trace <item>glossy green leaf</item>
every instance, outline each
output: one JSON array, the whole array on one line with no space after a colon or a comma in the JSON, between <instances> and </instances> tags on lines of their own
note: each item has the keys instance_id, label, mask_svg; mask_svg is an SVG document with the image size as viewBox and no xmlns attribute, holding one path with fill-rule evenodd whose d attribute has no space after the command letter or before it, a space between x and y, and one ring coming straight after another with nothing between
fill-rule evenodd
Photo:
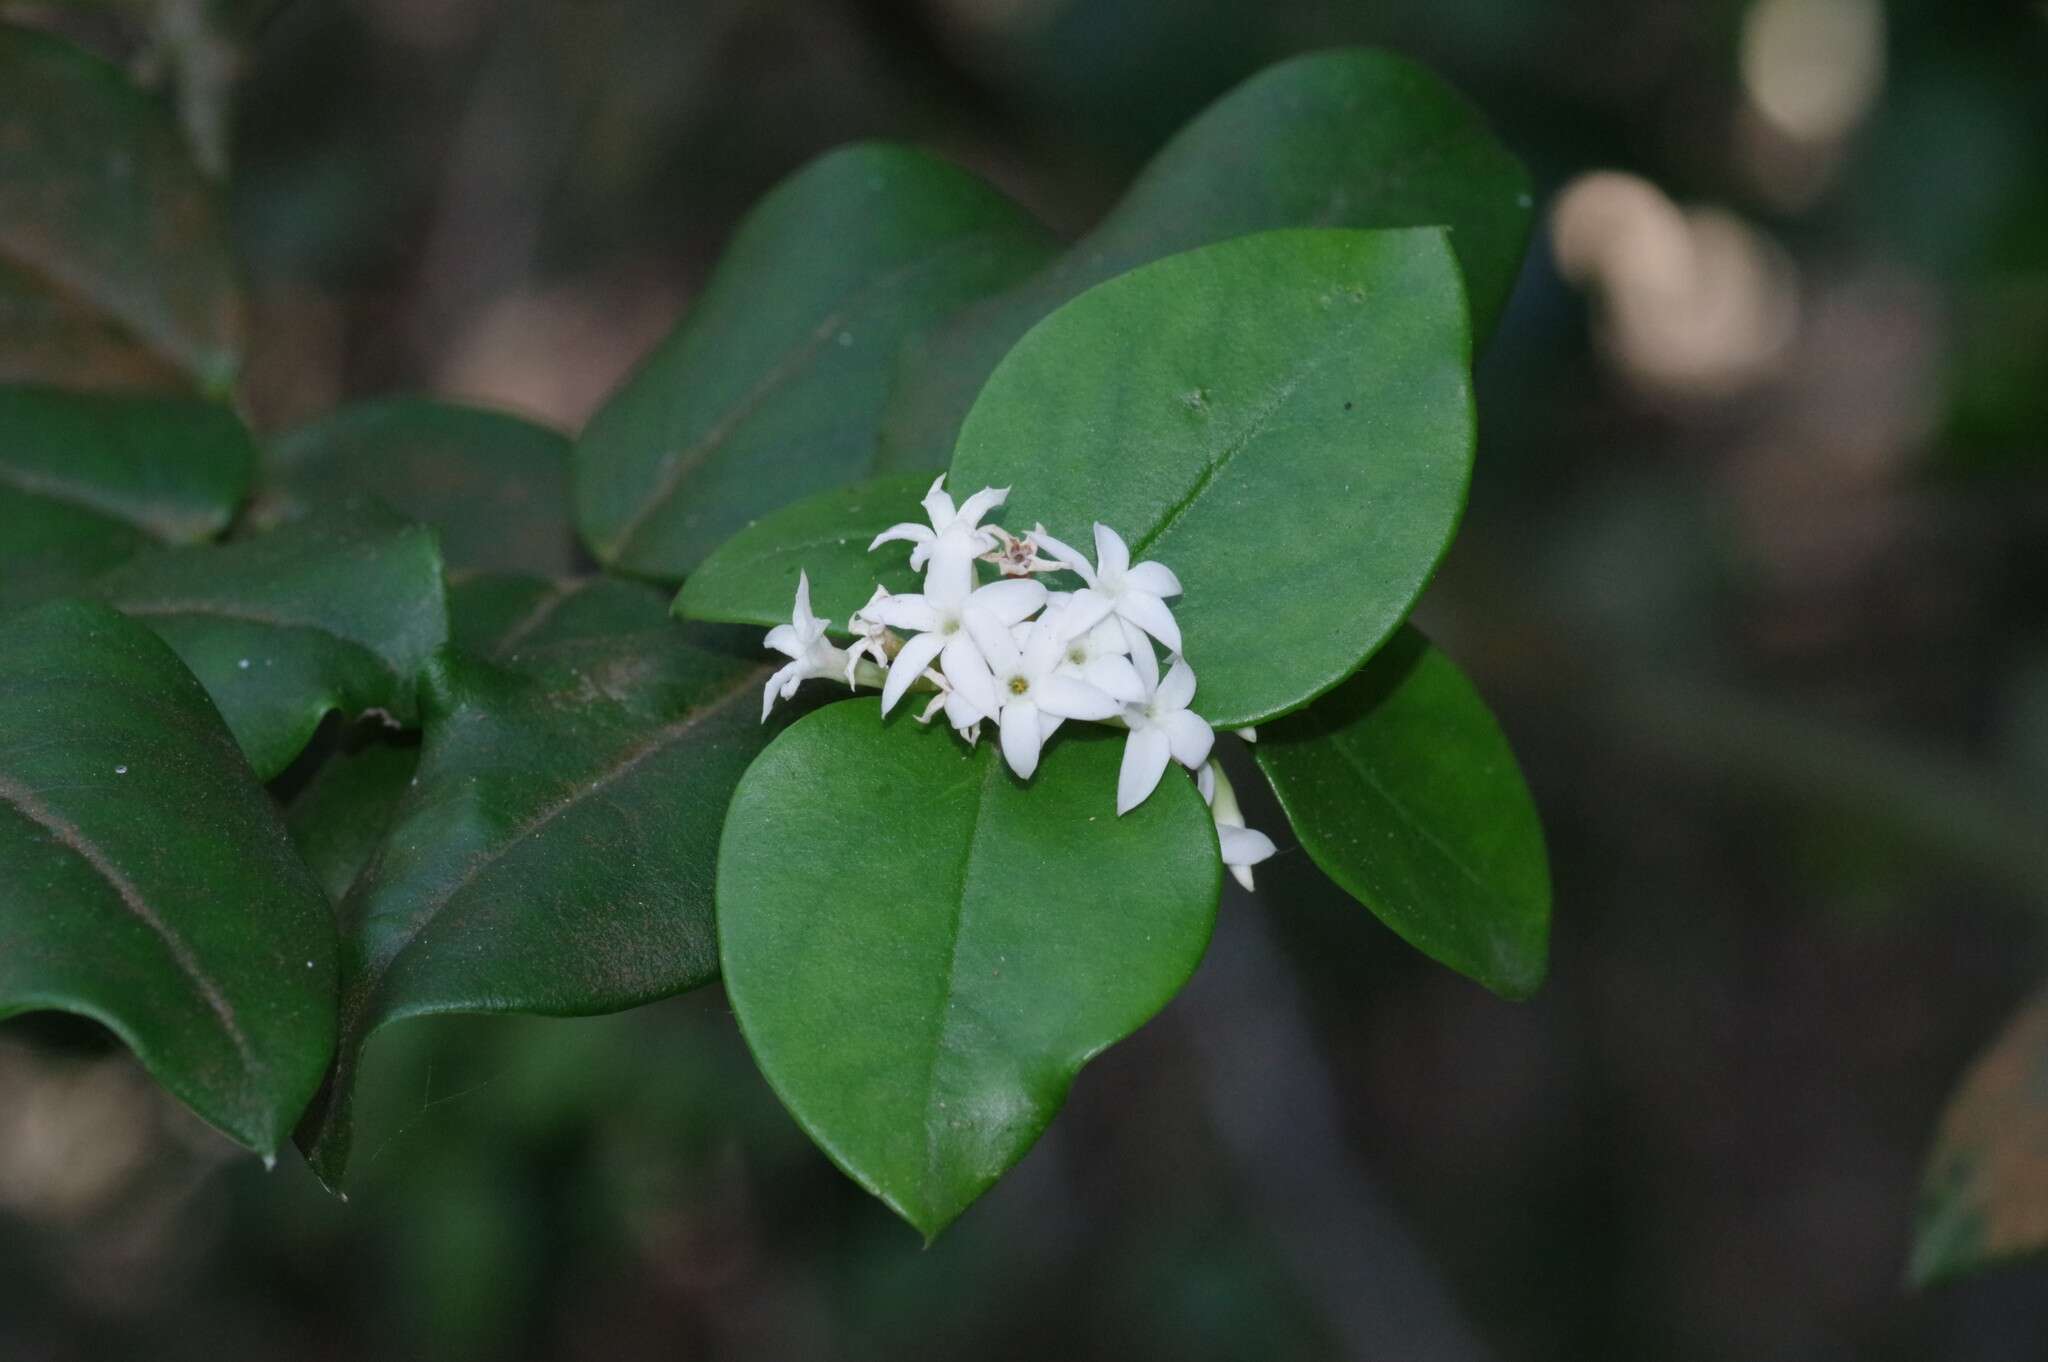
<instances>
[{"instance_id":1,"label":"glossy green leaf","mask_svg":"<svg viewBox=\"0 0 2048 1362\"><path fill-rule=\"evenodd\" d=\"M255 457L251 439L230 411L187 399L74 394L38 387L0 388L0 607L76 590L84 581L148 548L201 542L224 530L249 488Z\"/></svg>"},{"instance_id":2,"label":"glossy green leaf","mask_svg":"<svg viewBox=\"0 0 2048 1362\"><path fill-rule=\"evenodd\" d=\"M239 365L240 307L224 226L212 189L192 163L169 108L135 88L120 69L54 36L0 25L0 255L19 298L32 280L72 331L81 312L97 313L212 392L226 391ZM0 354L34 350L41 342L34 335L0 334Z\"/></svg>"},{"instance_id":3,"label":"glossy green leaf","mask_svg":"<svg viewBox=\"0 0 2048 1362\"><path fill-rule=\"evenodd\" d=\"M861 480L870 475L887 384L901 340L1043 262L1050 250L1044 230L990 187L952 165L907 148L867 143L828 153L779 186L745 219L697 305L590 423L575 449L577 525L599 560L633 574L672 580L685 575L718 544L756 517L817 491Z\"/></svg>"},{"instance_id":4,"label":"glossy green leaf","mask_svg":"<svg viewBox=\"0 0 2048 1362\"><path fill-rule=\"evenodd\" d=\"M447 627L440 560L433 533L372 505L345 509L239 543L156 553L121 566L95 583L95 594L160 633L205 685L261 778L276 776L303 749L327 713L381 710L399 724L417 721L416 674L445 639Z\"/></svg>"},{"instance_id":5,"label":"glossy green leaf","mask_svg":"<svg viewBox=\"0 0 2048 1362\"><path fill-rule=\"evenodd\" d=\"M921 575L910 570L901 545L871 554L868 549L877 534L895 523L923 519L919 500L932 482L928 473L885 476L854 487L824 492L768 516L747 527L708 557L685 583L675 602L675 613L693 619L770 627L789 620L800 574L808 573L813 611L842 630L850 616L870 599L877 583L896 593L921 591Z\"/></svg>"},{"instance_id":6,"label":"glossy green leaf","mask_svg":"<svg viewBox=\"0 0 2048 1362\"><path fill-rule=\"evenodd\" d=\"M1332 879L1416 948L1507 997L1525 998L1539 986L1546 969L1551 893L1542 827L1506 739L1468 679L1416 630L1405 627L1358 675L1305 709L1261 730L1255 753L1305 851Z\"/></svg>"},{"instance_id":7,"label":"glossy green leaf","mask_svg":"<svg viewBox=\"0 0 2048 1362\"><path fill-rule=\"evenodd\" d=\"M646 584L598 575L552 580L517 574L482 574L453 579L449 585L450 640L456 647L481 659L515 665L523 654L543 653L559 644L660 628L666 616L666 594Z\"/></svg>"},{"instance_id":8,"label":"glossy green leaf","mask_svg":"<svg viewBox=\"0 0 2048 1362\"><path fill-rule=\"evenodd\" d=\"M1212 930L1221 874L1214 827L1190 780L1172 772L1152 799L1121 819L1113 811L1121 744L1109 734L1062 731L1028 786L1013 778L991 742L970 753L945 727L881 721L877 701L836 703L796 723L757 760L735 793L718 864L719 933L727 993L762 1072L801 1125L840 1167L930 1239L1022 1156L1057 1111L1081 1065L1157 1013L1194 972Z\"/></svg>"},{"instance_id":9,"label":"glossy green leaf","mask_svg":"<svg viewBox=\"0 0 2048 1362\"><path fill-rule=\"evenodd\" d=\"M258 525L272 526L349 497L371 497L438 530L445 560L452 570L525 571L562 576L577 570L574 534L569 522L568 466L570 443L564 435L506 413L418 398L392 398L351 404L275 439L268 448L270 483L254 511Z\"/></svg>"},{"instance_id":10,"label":"glossy green leaf","mask_svg":"<svg viewBox=\"0 0 2048 1362\"><path fill-rule=\"evenodd\" d=\"M326 903L203 690L169 650L145 629L97 605L62 600L0 619L0 1016L51 1008L92 1017L117 1034L166 1088L236 1140L266 1155L276 1149L317 1085L335 1042L335 936Z\"/></svg>"},{"instance_id":11,"label":"glossy green leaf","mask_svg":"<svg viewBox=\"0 0 2048 1362\"><path fill-rule=\"evenodd\" d=\"M1332 229L1262 233L1165 259L1099 286L1055 313L1016 346L990 380L963 429L950 476L953 488L1013 487L1002 519L1014 528L1042 521L1056 536L1092 554L1091 522L1107 522L1129 542L1134 559L1163 561L1186 587L1174 608L1199 685L1194 708L1220 727L1259 723L1299 706L1349 676L1404 619L1451 539L1464 504L1475 438L1465 314L1456 268L1440 230L1368 232Z\"/></svg>"},{"instance_id":12,"label":"glossy green leaf","mask_svg":"<svg viewBox=\"0 0 2048 1362\"><path fill-rule=\"evenodd\" d=\"M1924 1285L2048 1250L2048 991L2034 996L1969 1072L1944 1111L1921 1193L1910 1271L1914 1284Z\"/></svg>"},{"instance_id":13,"label":"glossy green leaf","mask_svg":"<svg viewBox=\"0 0 2048 1362\"><path fill-rule=\"evenodd\" d=\"M397 806L418 768L418 743L394 741L359 729L345 737L285 808L285 824L292 841L330 899L339 902L381 843Z\"/></svg>"},{"instance_id":14,"label":"glossy green leaf","mask_svg":"<svg viewBox=\"0 0 2048 1362\"><path fill-rule=\"evenodd\" d=\"M341 1184L352 1141L351 1096L365 1043L377 1029L407 1017L452 1012L582 1015L618 1010L698 986L717 973L711 880L724 809L742 772L776 729L760 723L760 697L769 670L752 656L727 652L715 636L665 623L647 632L522 649L520 673L450 653L428 670L425 735L415 782L408 786L380 848L342 901L343 969L341 1039L336 1068L298 1134L316 1170L331 1187Z\"/></svg>"},{"instance_id":15,"label":"glossy green leaf","mask_svg":"<svg viewBox=\"0 0 2048 1362\"><path fill-rule=\"evenodd\" d=\"M1097 283L1166 256L1250 233L1292 227L1446 227L1466 281L1475 338L1488 336L1511 291L1529 235L1533 201L1526 173L1464 97L1432 73L1388 52L1353 48L1307 55L1270 67L1221 98L1163 148L1100 225L1049 265L1012 289L974 305L907 348L885 420L879 466L888 470L945 467L966 412L1004 354L1038 321Z\"/></svg>"}]
</instances>

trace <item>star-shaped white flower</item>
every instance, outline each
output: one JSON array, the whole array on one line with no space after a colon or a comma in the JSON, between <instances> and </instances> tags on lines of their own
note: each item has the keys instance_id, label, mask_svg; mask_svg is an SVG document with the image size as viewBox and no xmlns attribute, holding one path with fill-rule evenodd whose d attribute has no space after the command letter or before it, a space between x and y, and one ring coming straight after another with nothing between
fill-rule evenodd
<instances>
[{"instance_id":1,"label":"star-shaped white flower","mask_svg":"<svg viewBox=\"0 0 2048 1362\"><path fill-rule=\"evenodd\" d=\"M1276 845L1263 833L1247 828L1230 782L1217 763L1212 760L1202 768L1197 780L1198 788L1211 807L1218 834L1222 862L1240 885L1249 892L1255 888L1251 867L1275 855Z\"/></svg>"},{"instance_id":2,"label":"star-shaped white flower","mask_svg":"<svg viewBox=\"0 0 2048 1362\"><path fill-rule=\"evenodd\" d=\"M994 530L979 526L980 519L1005 501L1009 489L983 488L957 507L943 487L945 475L938 476L922 500L930 526L903 521L884 530L871 542L869 553L890 541L907 541L913 545L909 563L913 570L922 570L941 548L949 549L949 556L969 560L997 549L1001 545Z\"/></svg>"},{"instance_id":3,"label":"star-shaped white flower","mask_svg":"<svg viewBox=\"0 0 2048 1362\"><path fill-rule=\"evenodd\" d=\"M1161 681L1149 642L1131 659L1146 691L1140 701L1125 706L1124 718L1130 730L1120 767L1116 810L1119 816L1140 805L1156 789L1170 757L1192 770L1201 768L1210 755L1215 734L1206 722L1187 708L1196 690L1196 676L1184 659L1176 658L1167 676Z\"/></svg>"},{"instance_id":4,"label":"star-shaped white flower","mask_svg":"<svg viewBox=\"0 0 2048 1362\"><path fill-rule=\"evenodd\" d=\"M1119 701L1085 681L1059 673L1068 637L1060 624L1065 612L1050 612L1032 624L1019 646L1005 622L977 604L966 609L966 626L990 670L996 710L988 711L999 719L1004 757L1018 777L1028 779L1036 769L1041 748L1052 727L1065 718L1101 721L1120 713Z\"/></svg>"},{"instance_id":5,"label":"star-shaped white flower","mask_svg":"<svg viewBox=\"0 0 2048 1362\"><path fill-rule=\"evenodd\" d=\"M1172 654L1182 652L1181 633L1164 598L1182 593L1182 586L1175 574L1161 563L1150 561L1131 564L1128 545L1112 528L1099 522L1093 526L1098 559L1092 568L1077 551L1046 533L1042 525L1035 527L1031 535L1047 551L1082 578L1088 590L1075 594L1084 596L1091 592L1107 599L1109 611L1134 628L1159 640Z\"/></svg>"},{"instance_id":6,"label":"star-shaped white flower","mask_svg":"<svg viewBox=\"0 0 2048 1362\"><path fill-rule=\"evenodd\" d=\"M772 675L764 688L762 722L767 719L777 698L790 699L803 681L814 677L843 676L851 671L852 663L845 652L824 638L830 621L816 617L811 610L807 573L800 572L791 623L772 627L764 641L765 646L793 659Z\"/></svg>"},{"instance_id":7,"label":"star-shaped white flower","mask_svg":"<svg viewBox=\"0 0 2048 1362\"><path fill-rule=\"evenodd\" d=\"M965 589L971 578L971 560L966 581L935 571L927 582L927 591L876 598L863 608L864 617L911 634L891 662L882 697L884 714L890 711L912 684L936 660L961 703L984 717L994 718L999 708L989 667L966 626L966 613L971 607L993 617L1006 626L1026 619L1043 605L1047 594L1041 583L1030 579L1005 579L970 590ZM949 704L948 713L964 712Z\"/></svg>"}]
</instances>

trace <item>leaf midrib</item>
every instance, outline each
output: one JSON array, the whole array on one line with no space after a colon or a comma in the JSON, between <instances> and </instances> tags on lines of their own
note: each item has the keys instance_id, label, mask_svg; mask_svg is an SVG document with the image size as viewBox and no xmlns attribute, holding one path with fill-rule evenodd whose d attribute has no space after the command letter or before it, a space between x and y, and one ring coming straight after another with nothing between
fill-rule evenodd
<instances>
[{"instance_id":1,"label":"leaf midrib","mask_svg":"<svg viewBox=\"0 0 2048 1362\"><path fill-rule=\"evenodd\" d=\"M0 773L0 800L27 822L40 828L79 859L113 891L123 906L161 941L179 971L186 976L209 1011L213 1013L249 1074L260 1075L268 1069L253 1049L223 991L204 969L189 943L156 912L138 887L101 847L73 823L42 802L33 789L5 773Z\"/></svg>"}]
</instances>

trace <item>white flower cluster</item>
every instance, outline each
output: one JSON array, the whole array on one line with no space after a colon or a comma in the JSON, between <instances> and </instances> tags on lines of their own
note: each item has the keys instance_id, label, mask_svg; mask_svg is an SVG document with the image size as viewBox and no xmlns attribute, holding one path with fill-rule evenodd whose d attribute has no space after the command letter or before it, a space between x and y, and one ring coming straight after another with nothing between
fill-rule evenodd
<instances>
[{"instance_id":1,"label":"white flower cluster","mask_svg":"<svg viewBox=\"0 0 2048 1362\"><path fill-rule=\"evenodd\" d=\"M1216 817L1225 862L1246 889L1252 886L1251 866L1274 854L1271 839L1245 827L1228 782L1211 756L1214 732L1190 707L1197 684L1167 599L1183 592L1178 578L1160 562L1131 563L1128 545L1111 527L1095 524L1095 563L1038 527L1022 538L980 520L1005 502L1008 489L985 488L956 507L940 477L922 499L929 524L899 523L877 536L869 551L898 540L911 543L910 566L925 575L921 593L892 595L881 587L848 623L854 646L841 650L825 637L830 622L811 614L807 573L800 576L792 622L769 631L765 645L791 658L766 684L762 719L806 679L828 677L881 688L884 714L913 689L932 693L919 722L941 714L972 745L987 722L997 724L1004 759L1021 779L1034 774L1044 742L1068 719L1128 728L1115 807L1120 816L1146 800L1174 759L1198 774L1198 785ZM1083 585L1074 591L1047 590L1038 575L1072 572ZM1000 579L980 584L977 563L995 564ZM1157 647L1169 655L1163 677Z\"/></svg>"}]
</instances>

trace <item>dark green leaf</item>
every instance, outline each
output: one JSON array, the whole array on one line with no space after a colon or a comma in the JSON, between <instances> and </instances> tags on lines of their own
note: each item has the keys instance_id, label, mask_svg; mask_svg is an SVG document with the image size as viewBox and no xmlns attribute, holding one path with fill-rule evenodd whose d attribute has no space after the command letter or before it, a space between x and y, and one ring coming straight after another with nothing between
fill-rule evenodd
<instances>
[{"instance_id":1,"label":"dark green leaf","mask_svg":"<svg viewBox=\"0 0 2048 1362\"><path fill-rule=\"evenodd\" d=\"M1308 55L1274 66L1248 80L1194 120L1160 152L1098 228L1030 279L969 309L907 348L884 422L880 468L943 468L968 408L1002 357L1037 321L1103 280L1166 256L1245 234L1288 227L1446 227L1465 278L1476 338L1488 336L1513 286L1528 235L1533 204L1527 175L1462 96L1428 71L1390 53L1355 48Z\"/></svg>"},{"instance_id":2,"label":"dark green leaf","mask_svg":"<svg viewBox=\"0 0 2048 1362\"><path fill-rule=\"evenodd\" d=\"M276 1149L317 1085L335 1041L335 936L326 904L202 688L150 632L97 605L53 602L0 621L0 1015L55 1008L94 1018L116 1033L165 1087L233 1138L266 1155Z\"/></svg>"},{"instance_id":3,"label":"dark green leaf","mask_svg":"<svg viewBox=\"0 0 2048 1362\"><path fill-rule=\"evenodd\" d=\"M1468 679L1415 629L1405 627L1359 674L1306 709L1261 730L1255 753L1306 851L1329 876L1419 950L1507 997L1532 994L1545 974L1551 894L1542 828L1507 741Z\"/></svg>"},{"instance_id":4,"label":"dark green leaf","mask_svg":"<svg viewBox=\"0 0 2048 1362\"><path fill-rule=\"evenodd\" d=\"M569 642L661 628L667 613L665 593L645 584L601 576L552 580L512 574L486 574L452 580L448 591L452 643L463 651L487 660L512 664L523 654Z\"/></svg>"},{"instance_id":5,"label":"dark green leaf","mask_svg":"<svg viewBox=\"0 0 2048 1362\"><path fill-rule=\"evenodd\" d=\"M921 576L910 569L901 546L871 555L867 549L877 534L897 522L922 520L919 500L931 482L930 474L889 475L854 487L824 492L770 515L744 529L707 558L685 583L675 602L675 613L694 619L769 627L789 620L800 573L809 573L813 611L840 629L858 608L867 603L878 583L897 593L921 591Z\"/></svg>"},{"instance_id":6,"label":"dark green leaf","mask_svg":"<svg viewBox=\"0 0 2048 1362\"><path fill-rule=\"evenodd\" d=\"M309 741L327 713L381 710L402 724L417 719L416 676L447 634L440 558L432 532L368 504L346 509L240 543L163 552L132 561L95 582L94 593L163 636L205 685L258 773L266 780L282 771Z\"/></svg>"},{"instance_id":7,"label":"dark green leaf","mask_svg":"<svg viewBox=\"0 0 2048 1362\"><path fill-rule=\"evenodd\" d=\"M415 743L384 740L357 732L323 760L318 769L285 809L285 824L293 842L331 900L339 902L382 841L396 807L416 772L420 751Z\"/></svg>"},{"instance_id":8,"label":"dark green leaf","mask_svg":"<svg viewBox=\"0 0 2048 1362\"><path fill-rule=\"evenodd\" d=\"M706 554L752 519L803 496L869 476L890 372L902 339L1041 263L1050 252L1044 230L991 188L952 165L906 148L867 143L828 153L777 188L742 223L703 296L677 329L591 421L576 448L577 525L599 560L634 574L672 580L689 573Z\"/></svg>"},{"instance_id":9,"label":"dark green leaf","mask_svg":"<svg viewBox=\"0 0 2048 1362\"><path fill-rule=\"evenodd\" d=\"M735 793L718 864L719 932L728 994L757 1063L796 1119L838 1165L930 1239L1024 1154L1056 1112L1081 1065L1157 1013L1193 973L1212 930L1221 874L1213 823L1191 782L1173 774L1150 800L1121 819L1113 811L1121 744L1109 735L1061 732L1029 787L1013 779L991 742L969 753L945 727L881 722L876 701L837 703L796 723L757 760Z\"/></svg>"},{"instance_id":10,"label":"dark green leaf","mask_svg":"<svg viewBox=\"0 0 2048 1362\"><path fill-rule=\"evenodd\" d=\"M18 295L30 280L54 300L47 308L75 320L82 310L100 314L213 393L227 390L238 366L241 336L238 294L220 215L210 187L190 160L170 110L133 87L121 70L60 39L0 25L0 254ZM41 341L33 335L0 334L0 352L33 351Z\"/></svg>"},{"instance_id":11,"label":"dark green leaf","mask_svg":"<svg viewBox=\"0 0 2048 1362\"><path fill-rule=\"evenodd\" d=\"M1045 320L998 367L963 428L949 483L955 490L1013 486L1002 520L1015 528L1041 521L1057 536L1092 553L1091 521L1102 520L1124 536L1136 560L1157 559L1178 574L1186 593L1174 606L1199 685L1194 708L1219 727L1261 723L1302 704L1349 676L1405 618L1451 538L1464 504L1475 438L1465 314L1455 264L1438 229L1373 232L1331 229L1262 233L1169 258L1100 285Z\"/></svg>"},{"instance_id":12,"label":"dark green leaf","mask_svg":"<svg viewBox=\"0 0 2048 1362\"><path fill-rule=\"evenodd\" d=\"M395 1021L435 1012L508 1012L583 1015L622 1009L698 986L716 975L711 876L727 801L743 770L775 730L760 723L760 696L769 668L705 643L703 634L665 624L649 632L521 649L521 674L449 653L428 670L425 737L415 782L407 788L382 845L343 901L342 1033L336 1068L298 1135L316 1170L330 1186L339 1186L351 1147L351 1095L364 1045L373 1032Z\"/></svg>"},{"instance_id":13,"label":"dark green leaf","mask_svg":"<svg viewBox=\"0 0 2048 1362\"><path fill-rule=\"evenodd\" d=\"M1965 1078L1945 1109L1922 1190L1909 1276L1917 1285L1926 1285L2048 1249L2048 991L2032 998Z\"/></svg>"},{"instance_id":14,"label":"dark green leaf","mask_svg":"<svg viewBox=\"0 0 2048 1362\"><path fill-rule=\"evenodd\" d=\"M232 413L218 406L184 399L75 395L41 387L0 388L0 607L75 590L82 582L150 547L201 542L224 530L248 489L255 458L250 438Z\"/></svg>"},{"instance_id":15,"label":"dark green leaf","mask_svg":"<svg viewBox=\"0 0 2048 1362\"><path fill-rule=\"evenodd\" d=\"M268 527L350 497L372 497L438 530L445 558L451 570L515 570L562 576L577 569L574 535L569 522L568 469L570 442L561 434L505 413L414 398L394 398L352 404L278 438L269 447L271 483L255 509L258 523Z\"/></svg>"}]
</instances>

